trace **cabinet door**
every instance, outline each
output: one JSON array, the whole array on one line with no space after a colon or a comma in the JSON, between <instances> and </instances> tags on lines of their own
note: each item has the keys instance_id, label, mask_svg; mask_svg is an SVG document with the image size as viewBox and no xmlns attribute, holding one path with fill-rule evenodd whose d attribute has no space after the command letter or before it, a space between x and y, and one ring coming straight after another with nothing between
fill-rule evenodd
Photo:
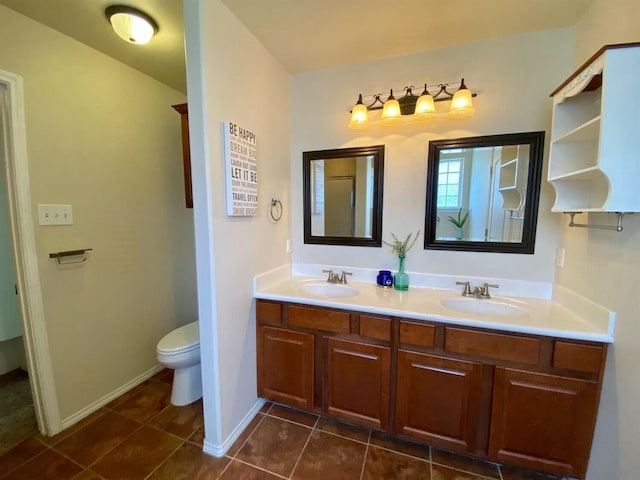
<instances>
[{"instance_id":1,"label":"cabinet door","mask_svg":"<svg viewBox=\"0 0 640 480\"><path fill-rule=\"evenodd\" d=\"M478 363L451 359L401 350L398 354L397 398L395 420L395 433L415 438L425 442L457 450L474 452L476 445L482 381L482 365Z\"/></svg>"},{"instance_id":2,"label":"cabinet door","mask_svg":"<svg viewBox=\"0 0 640 480\"><path fill-rule=\"evenodd\" d=\"M313 409L313 389L314 371L313 367L314 353L314 337L310 334L260 326L258 330L257 348L258 386L258 395L262 397L294 406Z\"/></svg>"},{"instance_id":3,"label":"cabinet door","mask_svg":"<svg viewBox=\"0 0 640 480\"><path fill-rule=\"evenodd\" d=\"M587 465L593 432L598 400L598 386L596 382L496 367L490 432L489 455L494 459L521 466L558 475L583 478Z\"/></svg>"},{"instance_id":4,"label":"cabinet door","mask_svg":"<svg viewBox=\"0 0 640 480\"><path fill-rule=\"evenodd\" d=\"M390 364L390 348L331 338L326 338L327 362L327 411L329 415L383 430L388 429L389 411Z\"/></svg>"}]
</instances>

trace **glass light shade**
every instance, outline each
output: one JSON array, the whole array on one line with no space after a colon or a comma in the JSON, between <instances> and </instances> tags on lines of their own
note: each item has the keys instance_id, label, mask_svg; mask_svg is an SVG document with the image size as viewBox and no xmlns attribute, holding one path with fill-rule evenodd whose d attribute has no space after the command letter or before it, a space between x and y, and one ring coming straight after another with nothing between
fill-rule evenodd
<instances>
[{"instance_id":1,"label":"glass light shade","mask_svg":"<svg viewBox=\"0 0 640 480\"><path fill-rule=\"evenodd\" d=\"M364 128L368 122L368 111L366 106L362 102L362 97L360 94L358 101L352 110L351 115L351 119L349 124L349 128L355 129Z\"/></svg>"},{"instance_id":2,"label":"glass light shade","mask_svg":"<svg viewBox=\"0 0 640 480\"><path fill-rule=\"evenodd\" d=\"M460 88L454 95L452 99L450 109L448 115L449 118L464 118L472 116L475 112L473 105L471 92L462 84Z\"/></svg>"},{"instance_id":3,"label":"glass light shade","mask_svg":"<svg viewBox=\"0 0 640 480\"><path fill-rule=\"evenodd\" d=\"M148 43L156 32L156 27L149 19L135 11L119 11L109 15L109 20L116 34L125 41L135 44L144 44Z\"/></svg>"},{"instance_id":4,"label":"glass light shade","mask_svg":"<svg viewBox=\"0 0 640 480\"><path fill-rule=\"evenodd\" d=\"M391 89L390 95L387 100L384 104L383 108L382 117L381 117L383 122L390 123L400 120L401 112L399 103L393 96L393 92Z\"/></svg>"},{"instance_id":5,"label":"glass light shade","mask_svg":"<svg viewBox=\"0 0 640 480\"><path fill-rule=\"evenodd\" d=\"M415 110L415 115L421 118L425 119L434 117L436 113L435 108L434 100L432 96L425 90L421 96L417 99Z\"/></svg>"}]
</instances>

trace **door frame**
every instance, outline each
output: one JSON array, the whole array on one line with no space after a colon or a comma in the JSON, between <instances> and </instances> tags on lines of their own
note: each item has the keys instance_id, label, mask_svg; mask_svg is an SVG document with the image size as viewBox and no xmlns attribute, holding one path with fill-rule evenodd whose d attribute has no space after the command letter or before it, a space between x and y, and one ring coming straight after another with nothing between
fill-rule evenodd
<instances>
[{"instance_id":1,"label":"door frame","mask_svg":"<svg viewBox=\"0 0 640 480\"><path fill-rule=\"evenodd\" d=\"M5 165L0 164L6 175L10 226L16 269L19 308L23 331L23 337L36 418L40 432L46 435L52 435L61 431L62 427L55 386L45 318L32 213L25 124L23 78L18 75L0 69L0 83L8 88L9 111L6 119L8 124L0 135L7 133L7 152Z\"/></svg>"}]
</instances>

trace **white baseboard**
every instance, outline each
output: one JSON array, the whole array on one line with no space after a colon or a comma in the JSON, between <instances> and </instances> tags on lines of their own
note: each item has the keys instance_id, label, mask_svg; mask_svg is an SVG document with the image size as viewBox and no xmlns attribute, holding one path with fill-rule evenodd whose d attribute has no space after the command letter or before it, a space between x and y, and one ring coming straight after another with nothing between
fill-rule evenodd
<instances>
[{"instance_id":1,"label":"white baseboard","mask_svg":"<svg viewBox=\"0 0 640 480\"><path fill-rule=\"evenodd\" d=\"M62 430L68 428L96 411L132 388L140 384L160 371L164 368L162 365L157 365L115 390L86 407L68 417L62 421Z\"/></svg>"},{"instance_id":2,"label":"white baseboard","mask_svg":"<svg viewBox=\"0 0 640 480\"><path fill-rule=\"evenodd\" d=\"M256 403L243 419L236 427L226 440L220 445L210 442L205 438L203 445L203 452L216 457L221 457L230 449L233 444L257 414L266 402L266 400L259 397Z\"/></svg>"}]
</instances>

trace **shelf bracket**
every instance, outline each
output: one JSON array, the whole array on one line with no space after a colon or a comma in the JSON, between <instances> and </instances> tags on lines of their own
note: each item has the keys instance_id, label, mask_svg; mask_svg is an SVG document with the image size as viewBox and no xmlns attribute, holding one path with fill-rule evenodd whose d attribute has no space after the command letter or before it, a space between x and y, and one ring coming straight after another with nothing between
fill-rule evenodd
<instances>
[{"instance_id":1,"label":"shelf bracket","mask_svg":"<svg viewBox=\"0 0 640 480\"><path fill-rule=\"evenodd\" d=\"M631 214L624 212L601 212L604 213L615 213L617 216L617 225L607 225L589 224L591 223L583 224L575 223L574 220L575 215L584 213L582 212L563 212L566 214L570 215L569 227L584 228L589 228L609 230L613 230L619 232L623 232L623 218L625 214Z\"/></svg>"}]
</instances>

